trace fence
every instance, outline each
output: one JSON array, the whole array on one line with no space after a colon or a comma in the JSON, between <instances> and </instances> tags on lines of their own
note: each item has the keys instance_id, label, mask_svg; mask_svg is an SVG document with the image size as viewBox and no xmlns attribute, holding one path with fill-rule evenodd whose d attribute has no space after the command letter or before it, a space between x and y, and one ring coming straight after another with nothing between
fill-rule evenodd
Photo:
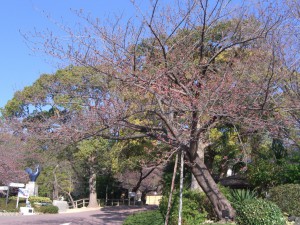
<instances>
[{"instance_id":1,"label":"fence","mask_svg":"<svg viewBox=\"0 0 300 225\"><path fill-rule=\"evenodd\" d=\"M118 206L127 205L125 206L132 205L138 205L143 204L139 201L137 201L133 199L126 199L122 198L124 199L107 199L106 201L103 199L99 200L101 199L96 200L98 201L98 205L100 206L100 201L102 206ZM83 198L85 199L81 199L74 201L74 208L78 208L87 207L89 203L89 199L87 198ZM68 202L69 206L69 208L73 208L73 206L71 202Z\"/></svg>"}]
</instances>

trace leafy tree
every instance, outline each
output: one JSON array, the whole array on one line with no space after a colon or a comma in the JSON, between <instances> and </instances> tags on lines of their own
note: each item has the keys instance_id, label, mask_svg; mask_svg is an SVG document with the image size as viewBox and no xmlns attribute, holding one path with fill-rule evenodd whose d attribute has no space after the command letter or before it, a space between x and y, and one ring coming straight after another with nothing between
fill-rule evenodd
<instances>
[{"instance_id":1,"label":"leafy tree","mask_svg":"<svg viewBox=\"0 0 300 225\"><path fill-rule=\"evenodd\" d=\"M111 156L113 163L113 171L118 174L116 176L123 186L124 187L133 192L141 191L142 195L141 199L145 204L146 200L146 193L153 191L157 191L161 189L161 179L162 169L167 161L166 155L168 155L168 146L162 144L154 140L144 139L137 140L128 140L115 143L112 150Z\"/></svg>"},{"instance_id":2,"label":"leafy tree","mask_svg":"<svg viewBox=\"0 0 300 225\"><path fill-rule=\"evenodd\" d=\"M102 173L109 169L110 166L109 149L110 146L108 141L101 138L96 139L84 140L80 142L77 147L78 151L74 155L77 160L85 162L85 166L87 167L88 171L89 181L88 179L89 187L89 203L88 207L98 207L97 198L96 184L97 178L97 174Z\"/></svg>"}]
</instances>

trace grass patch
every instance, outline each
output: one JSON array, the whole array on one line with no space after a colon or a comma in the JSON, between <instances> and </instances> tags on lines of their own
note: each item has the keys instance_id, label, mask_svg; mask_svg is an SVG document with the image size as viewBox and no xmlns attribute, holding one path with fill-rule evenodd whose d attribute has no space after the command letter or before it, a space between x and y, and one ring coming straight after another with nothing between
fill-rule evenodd
<instances>
[{"instance_id":1,"label":"grass patch","mask_svg":"<svg viewBox=\"0 0 300 225\"><path fill-rule=\"evenodd\" d=\"M152 210L150 211L146 211L133 214L127 217L123 224L124 225L163 225L164 223L163 217L162 216L159 210Z\"/></svg>"},{"instance_id":2,"label":"grass patch","mask_svg":"<svg viewBox=\"0 0 300 225\"><path fill-rule=\"evenodd\" d=\"M19 212L19 207L24 207L26 206L26 202L25 199L20 199L18 208L16 208L16 205L17 201L15 200L10 200L12 199L9 200L7 206L6 203L6 199L4 198L0 198L0 211L13 212Z\"/></svg>"}]
</instances>

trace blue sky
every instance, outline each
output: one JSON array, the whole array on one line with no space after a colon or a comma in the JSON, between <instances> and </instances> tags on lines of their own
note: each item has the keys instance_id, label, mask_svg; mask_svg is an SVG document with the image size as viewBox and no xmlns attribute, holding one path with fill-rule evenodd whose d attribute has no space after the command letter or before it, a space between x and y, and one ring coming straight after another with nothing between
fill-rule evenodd
<instances>
[{"instance_id":1,"label":"blue sky","mask_svg":"<svg viewBox=\"0 0 300 225\"><path fill-rule=\"evenodd\" d=\"M51 17L57 20L63 19L66 23L73 23L77 18L72 11L82 9L87 13L91 13L94 17L105 18L114 13L118 14L123 13L126 15L134 14L134 9L129 0L2 0L0 10L0 27L1 31L0 40L0 93L0 108L4 106L8 100L12 98L15 91L23 89L26 86L30 85L43 73L50 73L55 72L57 68L47 60L47 56L35 55L27 46L20 32L27 33L36 29L40 31L47 29L54 29L54 25L44 16L43 11L51 15Z\"/></svg>"}]
</instances>

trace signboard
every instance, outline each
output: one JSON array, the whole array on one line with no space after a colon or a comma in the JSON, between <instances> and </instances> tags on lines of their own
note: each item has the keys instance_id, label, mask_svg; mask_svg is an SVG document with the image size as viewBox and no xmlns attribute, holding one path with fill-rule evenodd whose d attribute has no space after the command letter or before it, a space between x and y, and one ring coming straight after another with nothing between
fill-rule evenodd
<instances>
[{"instance_id":1,"label":"signboard","mask_svg":"<svg viewBox=\"0 0 300 225\"><path fill-rule=\"evenodd\" d=\"M10 183L9 186L11 187L22 188L26 186L22 183Z\"/></svg>"},{"instance_id":2,"label":"signboard","mask_svg":"<svg viewBox=\"0 0 300 225\"><path fill-rule=\"evenodd\" d=\"M0 186L0 190L5 191L7 191L8 190L8 186Z\"/></svg>"},{"instance_id":3,"label":"signboard","mask_svg":"<svg viewBox=\"0 0 300 225\"><path fill-rule=\"evenodd\" d=\"M135 197L136 196L136 192L129 192L129 196L131 197Z\"/></svg>"},{"instance_id":4,"label":"signboard","mask_svg":"<svg viewBox=\"0 0 300 225\"><path fill-rule=\"evenodd\" d=\"M29 198L29 191L27 189L23 188L19 188L18 193L18 197L21 198Z\"/></svg>"},{"instance_id":5,"label":"signboard","mask_svg":"<svg viewBox=\"0 0 300 225\"><path fill-rule=\"evenodd\" d=\"M18 195L17 199L16 208L18 208L19 202L19 198L26 198L27 200L26 199L26 203L27 201L29 197L29 191L27 189L23 188L19 188L18 191Z\"/></svg>"}]
</instances>

